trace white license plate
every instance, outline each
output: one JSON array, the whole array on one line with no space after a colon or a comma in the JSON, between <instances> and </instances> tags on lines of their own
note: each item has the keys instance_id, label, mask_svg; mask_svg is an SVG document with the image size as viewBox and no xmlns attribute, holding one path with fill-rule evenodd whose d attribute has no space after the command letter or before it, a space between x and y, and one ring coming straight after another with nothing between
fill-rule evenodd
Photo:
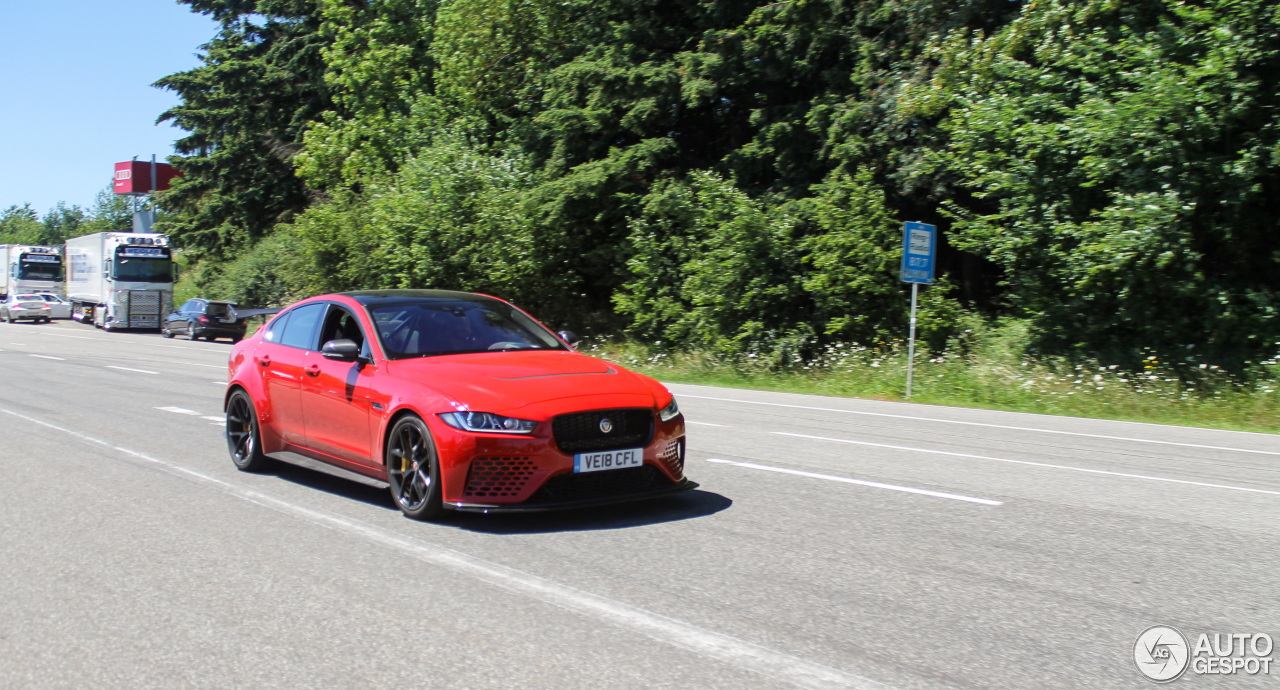
<instances>
[{"instance_id":1,"label":"white license plate","mask_svg":"<svg viewBox=\"0 0 1280 690\"><path fill-rule=\"evenodd\" d=\"M642 448L628 449L576 454L574 458L574 473L581 473L642 466L643 462L643 447Z\"/></svg>"}]
</instances>

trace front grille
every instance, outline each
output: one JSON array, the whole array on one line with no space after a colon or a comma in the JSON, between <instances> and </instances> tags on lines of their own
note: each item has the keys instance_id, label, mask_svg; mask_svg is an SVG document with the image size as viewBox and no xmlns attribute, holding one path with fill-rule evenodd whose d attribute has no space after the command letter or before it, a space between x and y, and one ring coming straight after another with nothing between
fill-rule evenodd
<instances>
[{"instance_id":1,"label":"front grille","mask_svg":"<svg viewBox=\"0 0 1280 690\"><path fill-rule=\"evenodd\" d=\"M157 292L141 291L131 291L129 294L129 305L131 316L139 317L154 316L158 316L160 309L160 294Z\"/></svg>"},{"instance_id":2,"label":"front grille","mask_svg":"<svg viewBox=\"0 0 1280 690\"><path fill-rule=\"evenodd\" d=\"M669 442L659 455L659 456L667 465L674 476L679 477L683 476L684 448L684 439L678 439Z\"/></svg>"},{"instance_id":3,"label":"front grille","mask_svg":"<svg viewBox=\"0 0 1280 690\"><path fill-rule=\"evenodd\" d=\"M648 409L611 409L560 415L552 419L553 433L557 447L563 452L568 454L647 446L653 431L653 412ZM608 432L602 431L601 424L606 418L612 427Z\"/></svg>"},{"instance_id":4,"label":"front grille","mask_svg":"<svg viewBox=\"0 0 1280 690\"><path fill-rule=\"evenodd\" d=\"M129 291L128 296L128 324L132 327L150 327L159 325L160 315L160 293L147 291Z\"/></svg>"},{"instance_id":5,"label":"front grille","mask_svg":"<svg viewBox=\"0 0 1280 690\"><path fill-rule=\"evenodd\" d=\"M611 498L646 492L674 485L671 481L652 465L647 464L639 467L588 473L562 473L551 478L529 499L529 503L572 501Z\"/></svg>"},{"instance_id":6,"label":"front grille","mask_svg":"<svg viewBox=\"0 0 1280 690\"><path fill-rule=\"evenodd\" d=\"M464 498L486 498L519 496L535 470L535 466L529 457L479 457L472 461L465 491Z\"/></svg>"}]
</instances>

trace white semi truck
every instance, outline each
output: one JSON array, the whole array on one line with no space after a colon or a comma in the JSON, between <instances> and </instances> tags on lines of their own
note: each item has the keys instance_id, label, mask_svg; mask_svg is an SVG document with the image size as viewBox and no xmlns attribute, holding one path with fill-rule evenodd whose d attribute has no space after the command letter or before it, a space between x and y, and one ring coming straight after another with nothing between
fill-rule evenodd
<instances>
[{"instance_id":1,"label":"white semi truck","mask_svg":"<svg viewBox=\"0 0 1280 690\"><path fill-rule=\"evenodd\" d=\"M71 238L66 241L67 285L66 296L72 305L72 318L107 329L159 329L166 315L171 311L175 270L166 236L158 233L107 232Z\"/></svg>"},{"instance_id":2,"label":"white semi truck","mask_svg":"<svg viewBox=\"0 0 1280 690\"><path fill-rule=\"evenodd\" d=\"M0 300L10 294L48 293L63 294L63 262L58 247L10 244L0 246L0 260L3 264L3 275L0 275Z\"/></svg>"}]
</instances>

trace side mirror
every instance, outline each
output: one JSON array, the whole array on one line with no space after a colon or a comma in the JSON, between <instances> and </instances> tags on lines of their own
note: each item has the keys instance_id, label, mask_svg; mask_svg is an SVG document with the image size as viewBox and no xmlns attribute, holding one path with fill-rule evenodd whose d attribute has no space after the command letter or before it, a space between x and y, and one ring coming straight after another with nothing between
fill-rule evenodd
<instances>
[{"instance_id":1,"label":"side mirror","mask_svg":"<svg viewBox=\"0 0 1280 690\"><path fill-rule=\"evenodd\" d=\"M353 362L359 358L360 348L355 342L349 339L337 339L326 342L322 347L321 354L327 359L342 361Z\"/></svg>"},{"instance_id":2,"label":"side mirror","mask_svg":"<svg viewBox=\"0 0 1280 690\"><path fill-rule=\"evenodd\" d=\"M181 268L175 263L171 265L172 271L172 282L177 283L181 278Z\"/></svg>"},{"instance_id":3,"label":"side mirror","mask_svg":"<svg viewBox=\"0 0 1280 690\"><path fill-rule=\"evenodd\" d=\"M562 330L557 333L557 335L571 346L575 348L580 339L572 331Z\"/></svg>"}]
</instances>

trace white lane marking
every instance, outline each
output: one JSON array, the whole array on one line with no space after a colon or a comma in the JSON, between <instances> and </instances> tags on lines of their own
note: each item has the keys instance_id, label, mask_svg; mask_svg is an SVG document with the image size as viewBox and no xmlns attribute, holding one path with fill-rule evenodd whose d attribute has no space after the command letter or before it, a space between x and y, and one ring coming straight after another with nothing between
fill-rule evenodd
<instances>
[{"instance_id":1,"label":"white lane marking","mask_svg":"<svg viewBox=\"0 0 1280 690\"><path fill-rule=\"evenodd\" d=\"M124 367L111 365L104 365L108 368L124 371L140 373L147 374L158 375L158 372L147 370Z\"/></svg>"},{"instance_id":2,"label":"white lane marking","mask_svg":"<svg viewBox=\"0 0 1280 690\"><path fill-rule=\"evenodd\" d=\"M101 340L98 338L84 336L72 335L46 332L42 332L39 334L48 336L69 338L91 340Z\"/></svg>"},{"instance_id":3,"label":"white lane marking","mask_svg":"<svg viewBox=\"0 0 1280 690\"><path fill-rule=\"evenodd\" d=\"M195 416L200 416L200 413L195 411L179 407L167 406L162 407L156 407L155 409L168 412L179 414Z\"/></svg>"},{"instance_id":4,"label":"white lane marking","mask_svg":"<svg viewBox=\"0 0 1280 690\"><path fill-rule=\"evenodd\" d=\"M732 465L745 468L786 474L851 484L873 488L877 488L975 503L991 506L1004 505L1001 501L973 497L963 495L904 486L804 471L721 459L711 458L708 462Z\"/></svg>"},{"instance_id":5,"label":"white lane marking","mask_svg":"<svg viewBox=\"0 0 1280 690\"><path fill-rule=\"evenodd\" d=\"M221 422L225 423L225 418L220 416L201 416L201 419L203 419L215 422Z\"/></svg>"},{"instance_id":6,"label":"white lane marking","mask_svg":"<svg viewBox=\"0 0 1280 690\"><path fill-rule=\"evenodd\" d=\"M782 432L770 432L777 435L889 449L1015 464L1037 467L1144 480L1179 484L1280 496L1280 491L1244 487L1128 473L1022 460L1009 459L955 452L852 440Z\"/></svg>"},{"instance_id":7,"label":"white lane marking","mask_svg":"<svg viewBox=\"0 0 1280 690\"><path fill-rule=\"evenodd\" d=\"M225 369L227 365L213 365L194 363L183 363L183 364L191 366L205 367L212 368Z\"/></svg>"},{"instance_id":8,"label":"white lane marking","mask_svg":"<svg viewBox=\"0 0 1280 690\"><path fill-rule=\"evenodd\" d=\"M36 354L31 354L28 356L39 358L58 361L66 361L66 359L64 358L52 356Z\"/></svg>"},{"instance_id":9,"label":"white lane marking","mask_svg":"<svg viewBox=\"0 0 1280 690\"><path fill-rule=\"evenodd\" d=\"M1083 437L1204 449L1280 456L1280 451L1270 451L1158 440L1087 433L966 421L904 415L787 404L682 394L681 397L747 404L839 413L961 425Z\"/></svg>"},{"instance_id":10,"label":"white lane marking","mask_svg":"<svg viewBox=\"0 0 1280 690\"><path fill-rule=\"evenodd\" d=\"M212 381L211 383L221 386L225 386L228 384L224 381Z\"/></svg>"},{"instance_id":11,"label":"white lane marking","mask_svg":"<svg viewBox=\"0 0 1280 690\"><path fill-rule=\"evenodd\" d=\"M686 424L715 427L725 427L726 425L696 421L686 420Z\"/></svg>"},{"instance_id":12,"label":"white lane marking","mask_svg":"<svg viewBox=\"0 0 1280 690\"><path fill-rule=\"evenodd\" d=\"M226 353L226 350L216 350L205 348L200 348L185 346L162 345L158 344L153 344L147 343L155 347L184 350L189 352L208 353Z\"/></svg>"},{"instance_id":13,"label":"white lane marking","mask_svg":"<svg viewBox=\"0 0 1280 690\"><path fill-rule=\"evenodd\" d=\"M833 687L886 690L890 687L875 681L638 608L518 570L436 545L411 539L366 523L323 510L308 508L274 496L233 484L164 460L0 407L0 412L72 436L90 444L108 448L145 462L163 471L214 487L231 496L340 532L360 537L406 554L423 562L445 568L569 611L614 623L656 640L794 685L809 688L829 688Z\"/></svg>"}]
</instances>

